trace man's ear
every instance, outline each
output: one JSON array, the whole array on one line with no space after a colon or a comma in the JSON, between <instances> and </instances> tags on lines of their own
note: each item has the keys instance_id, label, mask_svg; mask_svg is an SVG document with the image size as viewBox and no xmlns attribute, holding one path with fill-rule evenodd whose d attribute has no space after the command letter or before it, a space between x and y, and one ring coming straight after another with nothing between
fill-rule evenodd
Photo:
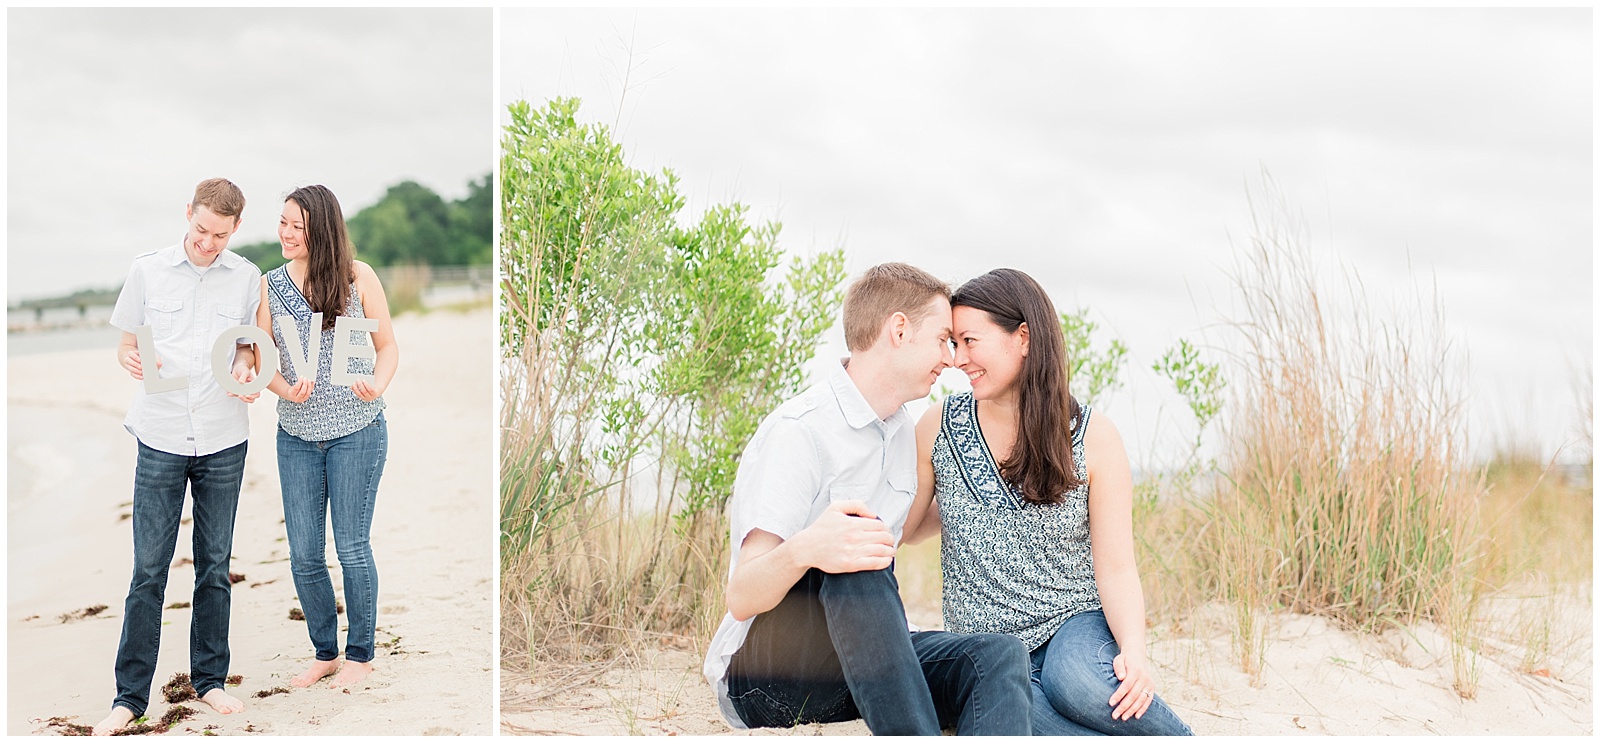
<instances>
[{"instance_id":1,"label":"man's ear","mask_svg":"<svg viewBox=\"0 0 1600 743\"><path fill-rule=\"evenodd\" d=\"M891 347L897 346L905 342L905 333L909 331L910 325L908 317L902 312L897 311L890 316L886 322L886 328L889 333L891 343Z\"/></svg>"},{"instance_id":2,"label":"man's ear","mask_svg":"<svg viewBox=\"0 0 1600 743\"><path fill-rule=\"evenodd\" d=\"M192 219L193 215L193 208L192 203L186 203L185 210L185 220L187 221Z\"/></svg>"},{"instance_id":3,"label":"man's ear","mask_svg":"<svg viewBox=\"0 0 1600 743\"><path fill-rule=\"evenodd\" d=\"M1029 337L1029 333L1027 324L1024 320L1019 326L1018 330L1021 346L1021 353L1024 358L1027 357Z\"/></svg>"}]
</instances>

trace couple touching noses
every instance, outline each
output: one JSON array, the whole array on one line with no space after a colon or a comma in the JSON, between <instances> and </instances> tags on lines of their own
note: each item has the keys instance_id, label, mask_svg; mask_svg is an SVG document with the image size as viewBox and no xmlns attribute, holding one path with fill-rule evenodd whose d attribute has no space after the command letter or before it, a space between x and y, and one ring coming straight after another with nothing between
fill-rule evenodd
<instances>
[{"instance_id":1,"label":"couple touching noses","mask_svg":"<svg viewBox=\"0 0 1600 743\"><path fill-rule=\"evenodd\" d=\"M218 177L200 182L185 212L189 227L180 243L136 256L110 320L123 331L117 354L119 364L135 380L163 378L167 383L137 391L123 426L137 439L132 521L134 564L115 665L117 693L110 714L93 728L96 735L112 734L146 713L159 650L164 598L186 494L192 496L194 587L190 639L190 679L197 697L219 714L242 712L244 704L224 689L229 667L230 560L249 431L247 405L259 397L261 374L271 377L265 387L279 396L277 453L292 573L316 656L309 669L289 681L302 688L337 672L334 685L354 685L371 672L377 579L368 538L376 493L387 452L383 394L396 371L398 355L383 290L371 268L355 260L337 199L323 186L303 187L286 196L278 230L286 264L264 275L248 260L226 249L240 223L245 200L237 185ZM325 560L323 538L330 515L351 620L343 666L337 662L337 610ZM356 354L348 370L361 378L349 387L333 383L334 323L339 318L371 318L370 330L353 330L349 343L372 351ZM240 340L251 326L273 340L279 368L262 370L256 347ZM253 392L227 392L218 380L237 382ZM294 355L310 361L302 379L291 361ZM210 370L214 345L227 370Z\"/></svg>"},{"instance_id":2,"label":"couple touching noses","mask_svg":"<svg viewBox=\"0 0 1600 743\"><path fill-rule=\"evenodd\" d=\"M726 615L711 643L703 671L729 724L742 729L862 719L875 735L936 734L949 727L964 735L1189 734L1189 728L1159 699L1144 647L1144 606L1132 553L1131 483L1125 451L1114 427L1071 398L1058 316L1042 288L1024 273L999 268L956 290L918 268L894 262L870 268L847 289L842 319L850 358L817 384L782 404L764 420L745 450L728 507L732 550ZM892 567L897 544L942 532L944 632L909 629ZM940 373L953 365L968 374L973 390L952 396L914 422L904 404L927 396Z\"/></svg>"}]
</instances>

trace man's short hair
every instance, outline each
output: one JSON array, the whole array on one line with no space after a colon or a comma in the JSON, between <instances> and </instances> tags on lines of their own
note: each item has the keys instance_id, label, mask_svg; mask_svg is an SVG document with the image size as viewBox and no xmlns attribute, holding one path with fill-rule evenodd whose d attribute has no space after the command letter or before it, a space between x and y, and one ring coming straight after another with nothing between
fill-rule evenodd
<instances>
[{"instance_id":1,"label":"man's short hair","mask_svg":"<svg viewBox=\"0 0 1600 743\"><path fill-rule=\"evenodd\" d=\"M848 350L852 352L864 351L872 346L885 321L896 312L902 312L913 325L921 322L929 313L928 305L935 296L950 298L949 285L925 271L904 263L894 262L870 267L848 287L843 306L843 322Z\"/></svg>"},{"instance_id":2,"label":"man's short hair","mask_svg":"<svg viewBox=\"0 0 1600 743\"><path fill-rule=\"evenodd\" d=\"M245 197L236 185L224 178L212 178L203 181L197 186L192 200L190 204L191 208L204 206L213 213L222 217L233 217L237 221L245 206Z\"/></svg>"}]
</instances>

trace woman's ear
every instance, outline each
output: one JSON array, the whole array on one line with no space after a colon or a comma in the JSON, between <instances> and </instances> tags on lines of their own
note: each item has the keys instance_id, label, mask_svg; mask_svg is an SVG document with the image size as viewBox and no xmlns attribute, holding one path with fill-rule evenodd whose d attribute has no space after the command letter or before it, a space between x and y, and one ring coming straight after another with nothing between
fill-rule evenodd
<instances>
[{"instance_id":1,"label":"woman's ear","mask_svg":"<svg viewBox=\"0 0 1600 743\"><path fill-rule=\"evenodd\" d=\"M1026 358L1028 350L1029 333L1027 323L1024 321L1019 325L1017 333L1020 340L1021 353L1022 357Z\"/></svg>"}]
</instances>

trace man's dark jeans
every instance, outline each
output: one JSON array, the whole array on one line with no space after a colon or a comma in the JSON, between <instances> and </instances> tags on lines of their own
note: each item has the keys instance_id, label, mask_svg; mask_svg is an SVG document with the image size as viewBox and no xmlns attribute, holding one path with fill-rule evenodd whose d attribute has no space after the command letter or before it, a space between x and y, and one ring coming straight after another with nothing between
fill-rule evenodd
<instances>
[{"instance_id":1,"label":"man's dark jeans","mask_svg":"<svg viewBox=\"0 0 1600 743\"><path fill-rule=\"evenodd\" d=\"M743 646L733 657L727 674L730 702L750 727L791 727L798 724L864 719L874 735L938 735L943 727L953 726L961 735L1028 735L1030 731L1029 657L1021 641L1005 634L908 633L893 569L833 574L812 568L798 581L776 608L755 617Z\"/></svg>"},{"instance_id":2,"label":"man's dark jeans","mask_svg":"<svg viewBox=\"0 0 1600 743\"><path fill-rule=\"evenodd\" d=\"M231 596L229 562L247 442L206 456L184 456L157 451L139 442L134 492L133 520L134 565L115 668L118 694L112 706L123 706L138 716L145 714L159 650L163 603L169 568L172 563L187 485L193 496L193 547L195 576L191 628L191 683L199 696L224 685L230 659L228 637Z\"/></svg>"}]
</instances>

